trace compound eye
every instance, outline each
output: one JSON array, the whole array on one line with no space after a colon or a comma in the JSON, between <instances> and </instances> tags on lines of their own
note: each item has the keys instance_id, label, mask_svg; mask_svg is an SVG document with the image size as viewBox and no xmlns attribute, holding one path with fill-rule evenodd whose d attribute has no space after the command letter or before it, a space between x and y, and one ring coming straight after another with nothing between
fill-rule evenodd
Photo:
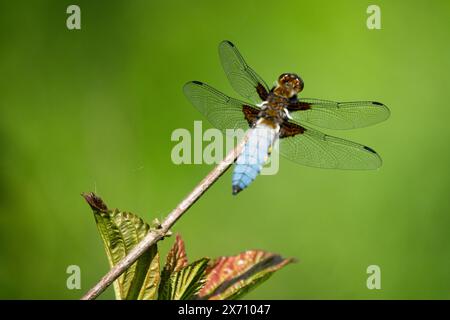
<instances>
[{"instance_id":1,"label":"compound eye","mask_svg":"<svg viewBox=\"0 0 450 320\"><path fill-rule=\"evenodd\" d=\"M280 83L284 83L288 81L289 79L289 75L287 74L283 74L279 77L279 81Z\"/></svg>"},{"instance_id":2,"label":"compound eye","mask_svg":"<svg viewBox=\"0 0 450 320\"><path fill-rule=\"evenodd\" d=\"M298 92L301 92L302 91L304 87L304 83L302 79L301 78L297 78L296 81L296 87L298 88Z\"/></svg>"}]
</instances>

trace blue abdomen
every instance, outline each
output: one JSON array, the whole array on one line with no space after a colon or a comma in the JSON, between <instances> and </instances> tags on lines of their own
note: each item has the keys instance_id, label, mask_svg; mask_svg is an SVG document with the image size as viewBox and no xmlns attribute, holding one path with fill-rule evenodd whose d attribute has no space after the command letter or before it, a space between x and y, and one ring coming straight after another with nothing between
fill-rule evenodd
<instances>
[{"instance_id":1,"label":"blue abdomen","mask_svg":"<svg viewBox=\"0 0 450 320\"><path fill-rule=\"evenodd\" d=\"M236 165L233 172L232 179L233 194L236 194L247 187L257 176L260 172L268 157L275 135L275 130L266 126L258 126L253 129L249 136L249 138L237 160Z\"/></svg>"}]
</instances>

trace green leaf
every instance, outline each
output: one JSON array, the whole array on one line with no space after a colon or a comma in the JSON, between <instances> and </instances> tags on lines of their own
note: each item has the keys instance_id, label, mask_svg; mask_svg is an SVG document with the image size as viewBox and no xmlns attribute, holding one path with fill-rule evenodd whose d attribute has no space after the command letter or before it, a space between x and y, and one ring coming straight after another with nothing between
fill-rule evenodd
<instances>
[{"instance_id":1,"label":"green leaf","mask_svg":"<svg viewBox=\"0 0 450 320\"><path fill-rule=\"evenodd\" d=\"M141 241L150 230L150 226L137 216L131 213L126 212L122 212L116 209L112 211L108 209L102 200L93 193L82 194L93 210L96 223L103 242L110 266L112 267L125 257L134 246ZM160 274L159 255L156 243L151 247L114 282L114 288L116 299L120 300L127 299L156 299L158 294L158 288L160 280Z\"/></svg>"},{"instance_id":2,"label":"green leaf","mask_svg":"<svg viewBox=\"0 0 450 320\"><path fill-rule=\"evenodd\" d=\"M230 299L237 299L241 297L269 278L273 273L286 265L294 261L293 259L284 259L279 255L259 250L251 250L242 253L236 256L222 257L217 258L206 270L206 284L201 290L198 295L199 299L221 300Z\"/></svg>"},{"instance_id":3,"label":"green leaf","mask_svg":"<svg viewBox=\"0 0 450 320\"><path fill-rule=\"evenodd\" d=\"M159 299L164 300L189 300L194 298L202 288L205 282L205 273L209 260L208 258L203 258L201 259L181 268L181 269L172 273L169 278L164 284L160 293Z\"/></svg>"}]
</instances>

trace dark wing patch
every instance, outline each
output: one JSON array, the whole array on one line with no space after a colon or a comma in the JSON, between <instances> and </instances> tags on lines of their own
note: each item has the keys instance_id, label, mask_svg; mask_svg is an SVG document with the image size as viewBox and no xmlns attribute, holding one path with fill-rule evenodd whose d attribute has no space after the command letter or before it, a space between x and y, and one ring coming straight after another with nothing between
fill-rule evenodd
<instances>
[{"instance_id":1,"label":"dark wing patch","mask_svg":"<svg viewBox=\"0 0 450 320\"><path fill-rule=\"evenodd\" d=\"M247 105L243 105L242 110L244 114L244 116L248 123L250 127L253 127L256 122L258 118L259 110L253 107Z\"/></svg>"},{"instance_id":2,"label":"dark wing patch","mask_svg":"<svg viewBox=\"0 0 450 320\"><path fill-rule=\"evenodd\" d=\"M299 134L303 134L305 130L302 126L289 122L284 122L280 127L280 132L279 136L280 138L291 137Z\"/></svg>"},{"instance_id":3,"label":"dark wing patch","mask_svg":"<svg viewBox=\"0 0 450 320\"><path fill-rule=\"evenodd\" d=\"M260 83L258 83L256 87L256 90L259 96L262 101L266 101L268 96L268 92L266 88Z\"/></svg>"},{"instance_id":4,"label":"dark wing patch","mask_svg":"<svg viewBox=\"0 0 450 320\"><path fill-rule=\"evenodd\" d=\"M295 102L290 102L288 106L288 110L292 112L293 111L308 110L311 108L311 104L307 102L297 101L293 101Z\"/></svg>"}]
</instances>

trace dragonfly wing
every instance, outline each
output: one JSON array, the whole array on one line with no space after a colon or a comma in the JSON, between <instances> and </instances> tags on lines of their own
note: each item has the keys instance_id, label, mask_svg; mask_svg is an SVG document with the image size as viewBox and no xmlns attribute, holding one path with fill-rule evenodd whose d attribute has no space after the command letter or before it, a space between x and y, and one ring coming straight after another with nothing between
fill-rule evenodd
<instances>
[{"instance_id":1,"label":"dragonfly wing","mask_svg":"<svg viewBox=\"0 0 450 320\"><path fill-rule=\"evenodd\" d=\"M215 127L224 131L227 129L248 129L256 120L260 109L247 103L231 98L208 85L204 83L196 81L192 81L185 84L183 88L184 93L188 99L211 123Z\"/></svg>"},{"instance_id":2,"label":"dragonfly wing","mask_svg":"<svg viewBox=\"0 0 450 320\"><path fill-rule=\"evenodd\" d=\"M379 155L372 149L366 146L353 142L324 134L316 130L290 122L282 125L280 132L280 154L293 161L303 165L314 167L334 169L365 170L377 169L382 165L382 161Z\"/></svg>"},{"instance_id":3,"label":"dragonfly wing","mask_svg":"<svg viewBox=\"0 0 450 320\"><path fill-rule=\"evenodd\" d=\"M319 127L333 129L351 129L369 126L386 120L391 115L388 107L381 103L373 101L338 102L315 99L303 98L294 103L290 104L289 110L293 119L297 122L311 124Z\"/></svg>"},{"instance_id":4,"label":"dragonfly wing","mask_svg":"<svg viewBox=\"0 0 450 320\"><path fill-rule=\"evenodd\" d=\"M224 70L233 89L243 97L251 101L256 104L266 100L269 90L268 86L260 76L251 68L247 64L235 46L229 41L222 41L219 46L219 55Z\"/></svg>"}]
</instances>

